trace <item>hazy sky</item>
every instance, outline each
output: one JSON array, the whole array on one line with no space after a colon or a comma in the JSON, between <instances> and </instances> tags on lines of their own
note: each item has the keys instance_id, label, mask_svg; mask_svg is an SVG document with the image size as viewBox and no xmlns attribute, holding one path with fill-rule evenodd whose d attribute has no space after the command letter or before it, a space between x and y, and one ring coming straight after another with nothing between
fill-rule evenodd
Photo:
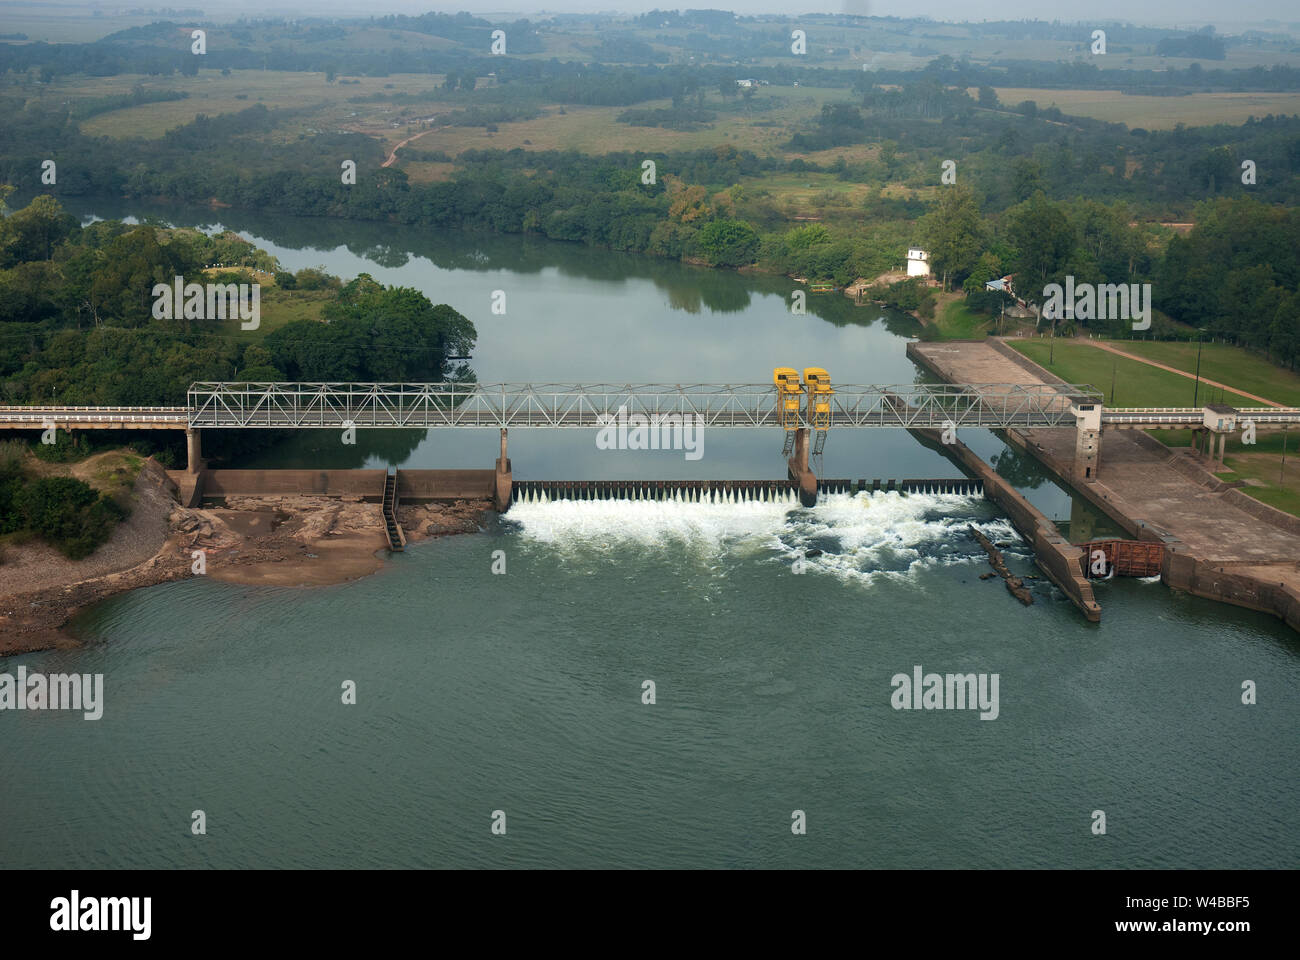
<instances>
[{"instance_id":1,"label":"hazy sky","mask_svg":"<svg viewBox=\"0 0 1300 960\"><path fill-rule=\"evenodd\" d=\"M1138 24L1196 26L1207 24L1258 24L1270 18L1286 22L1300 22L1300 5L1294 0L1252 0L1248 3L1228 3L1223 0L1011 0L734 0L492 0L376 0L360 9L354 0L314 0L310 3L296 3L291 0L260 2L253 0L140 0L140 5L201 6L212 14L219 9L296 11L301 15L359 16L374 13L417 13L433 10L449 12L464 10L480 15L610 11L639 13L653 9L716 8L747 14L766 13L845 12L883 16L926 16L944 20L1030 19L1090 22L1100 19L1115 19Z\"/></svg>"}]
</instances>

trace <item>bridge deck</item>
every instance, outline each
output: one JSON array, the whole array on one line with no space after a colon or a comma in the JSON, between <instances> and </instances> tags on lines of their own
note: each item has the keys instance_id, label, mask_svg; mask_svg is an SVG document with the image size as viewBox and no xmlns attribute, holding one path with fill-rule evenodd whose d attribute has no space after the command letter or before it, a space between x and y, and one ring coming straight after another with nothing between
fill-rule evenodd
<instances>
[{"instance_id":1,"label":"bridge deck","mask_svg":"<svg viewBox=\"0 0 1300 960\"><path fill-rule=\"evenodd\" d=\"M108 406L0 406L0 429L31 429L54 425L77 429L161 429L216 428L245 429L507 427L635 429L644 426L665 430L697 427L752 428L1034 428L1075 426L1075 403L1101 404L1101 395L1088 386L1052 384L841 385L824 398L824 412L810 421L806 395L801 396L799 413L783 423L774 387L764 384L719 385L436 384L196 383L190 388L186 406L132 407ZM1102 425L1113 428L1200 426L1204 416L1200 408L1119 408L1102 410ZM1241 408L1239 416L1262 426L1300 423L1300 408Z\"/></svg>"}]
</instances>

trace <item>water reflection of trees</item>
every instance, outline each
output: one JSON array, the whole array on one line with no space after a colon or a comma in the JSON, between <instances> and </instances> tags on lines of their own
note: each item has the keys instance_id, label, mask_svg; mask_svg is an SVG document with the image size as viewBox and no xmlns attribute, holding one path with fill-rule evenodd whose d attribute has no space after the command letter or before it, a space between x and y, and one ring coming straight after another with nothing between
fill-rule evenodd
<instances>
[{"instance_id":1,"label":"water reflection of trees","mask_svg":"<svg viewBox=\"0 0 1300 960\"><path fill-rule=\"evenodd\" d=\"M789 308L791 292L803 288L790 279L706 268L646 255L606 250L534 236L497 234L464 230L437 231L398 224L324 218L302 218L245 209L220 210L179 204L149 204L133 200L75 197L61 201L73 215L119 218L130 217L212 230L219 226L289 249L328 252L339 249L384 268L399 268L422 257L441 269L486 272L505 270L532 275L550 268L565 277L601 281L648 280L665 293L672 308L698 315L704 307L716 313L737 313L750 308L755 295L777 295ZM882 321L890 332L905 337L917 335L918 323L906 314L874 305L858 305L839 294L807 297L806 314L837 326L869 326Z\"/></svg>"},{"instance_id":2,"label":"water reflection of trees","mask_svg":"<svg viewBox=\"0 0 1300 960\"><path fill-rule=\"evenodd\" d=\"M1009 447L991 457L991 465L998 474L1014 486L1020 488L1037 489L1050 479L1047 471L1034 457Z\"/></svg>"},{"instance_id":3,"label":"water reflection of trees","mask_svg":"<svg viewBox=\"0 0 1300 960\"><path fill-rule=\"evenodd\" d=\"M204 430L204 454L212 468L291 468L356 469L364 467L371 458L393 465L405 462L425 438L427 432L422 429L402 430L357 428L354 444L343 444L341 429L309 429L293 431L235 430Z\"/></svg>"}]
</instances>

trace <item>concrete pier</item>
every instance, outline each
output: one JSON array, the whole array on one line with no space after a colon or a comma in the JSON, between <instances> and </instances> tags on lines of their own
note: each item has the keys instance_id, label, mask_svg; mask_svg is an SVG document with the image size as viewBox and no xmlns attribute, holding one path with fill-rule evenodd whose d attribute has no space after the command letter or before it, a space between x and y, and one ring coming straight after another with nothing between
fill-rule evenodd
<instances>
[{"instance_id":1,"label":"concrete pier","mask_svg":"<svg viewBox=\"0 0 1300 960\"><path fill-rule=\"evenodd\" d=\"M509 507L513 488L511 463L508 457L507 444L507 428L500 428L500 454L495 464L493 499L495 509L500 513L504 513Z\"/></svg>"},{"instance_id":2,"label":"concrete pier","mask_svg":"<svg viewBox=\"0 0 1300 960\"><path fill-rule=\"evenodd\" d=\"M787 462L789 478L798 484L800 501L804 507L816 506L818 485L817 480L809 466L810 432L807 427L796 429L793 455Z\"/></svg>"},{"instance_id":3,"label":"concrete pier","mask_svg":"<svg viewBox=\"0 0 1300 960\"><path fill-rule=\"evenodd\" d=\"M197 473L202 470L203 466L201 451L201 431L197 428L186 428L187 452L187 472L192 473Z\"/></svg>"}]
</instances>

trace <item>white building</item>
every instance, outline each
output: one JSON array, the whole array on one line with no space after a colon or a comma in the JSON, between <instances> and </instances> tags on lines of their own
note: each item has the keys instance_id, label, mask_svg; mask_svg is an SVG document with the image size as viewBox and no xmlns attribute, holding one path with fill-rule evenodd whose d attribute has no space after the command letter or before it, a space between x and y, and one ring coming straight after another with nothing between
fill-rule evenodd
<instances>
[{"instance_id":1,"label":"white building","mask_svg":"<svg viewBox=\"0 0 1300 960\"><path fill-rule=\"evenodd\" d=\"M907 254L907 277L930 277L929 255L927 251L914 247L909 247Z\"/></svg>"}]
</instances>

